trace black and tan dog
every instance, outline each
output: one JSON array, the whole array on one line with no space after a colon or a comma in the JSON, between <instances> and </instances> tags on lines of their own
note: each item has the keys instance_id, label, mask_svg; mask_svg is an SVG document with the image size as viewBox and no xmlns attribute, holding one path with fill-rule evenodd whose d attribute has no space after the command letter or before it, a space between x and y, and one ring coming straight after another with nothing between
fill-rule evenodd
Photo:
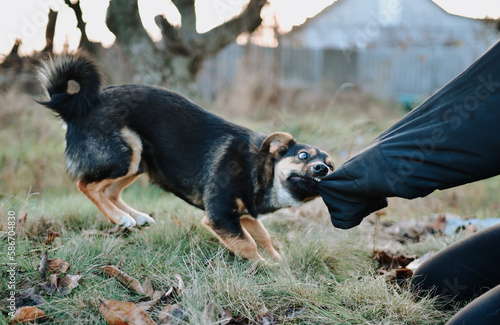
<instances>
[{"instance_id":1,"label":"black and tan dog","mask_svg":"<svg viewBox=\"0 0 500 325\"><path fill-rule=\"evenodd\" d=\"M333 170L333 164L327 154L311 146L299 143L288 133L277 132L266 136L228 122L198 106L179 94L162 88L140 85L120 85L100 89L100 74L97 67L87 55L79 54L57 56L42 62L38 70L38 75L51 100L41 103L56 112L67 125L66 146L67 171L77 182L78 187L112 223L125 227L155 223L151 217L128 206L121 198L122 191L142 173L147 173L152 182L206 212L202 222L220 241L236 254L254 260L262 260L257 250L257 242L272 258L279 259L280 255L272 245L268 232L257 217L284 207L296 206L318 196L317 182ZM75 81L80 88L75 92L69 91L67 85Z\"/></svg>"}]
</instances>

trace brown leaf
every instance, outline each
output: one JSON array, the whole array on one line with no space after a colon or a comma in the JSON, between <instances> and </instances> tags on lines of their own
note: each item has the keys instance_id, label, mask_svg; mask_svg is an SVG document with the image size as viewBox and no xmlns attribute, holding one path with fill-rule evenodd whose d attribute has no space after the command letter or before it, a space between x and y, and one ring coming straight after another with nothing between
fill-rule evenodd
<instances>
[{"instance_id":1,"label":"brown leaf","mask_svg":"<svg viewBox=\"0 0 500 325\"><path fill-rule=\"evenodd\" d=\"M158 325L165 325L172 324L177 320L182 320L185 316L185 312L178 304L175 304L171 305L166 305L160 312L158 316Z\"/></svg>"},{"instance_id":2,"label":"brown leaf","mask_svg":"<svg viewBox=\"0 0 500 325\"><path fill-rule=\"evenodd\" d=\"M49 278L51 281L40 284L42 288L48 291L59 293L63 295L69 294L73 289L77 287L82 276L78 274L76 275L67 275L59 279L57 274L51 274Z\"/></svg>"},{"instance_id":3,"label":"brown leaf","mask_svg":"<svg viewBox=\"0 0 500 325\"><path fill-rule=\"evenodd\" d=\"M146 311L152 308L157 305L160 300L159 298L157 299L155 299L147 301L140 302L136 304L136 306L145 311Z\"/></svg>"},{"instance_id":4,"label":"brown leaf","mask_svg":"<svg viewBox=\"0 0 500 325\"><path fill-rule=\"evenodd\" d=\"M112 300L104 300L106 301L99 300L99 307L102 314L104 318L109 325L156 325L147 313L134 304L129 302L125 302Z\"/></svg>"},{"instance_id":5,"label":"brown leaf","mask_svg":"<svg viewBox=\"0 0 500 325\"><path fill-rule=\"evenodd\" d=\"M153 296L152 294L152 298L153 300L157 299L161 299L163 296L163 292L161 291L154 291Z\"/></svg>"},{"instance_id":6,"label":"brown leaf","mask_svg":"<svg viewBox=\"0 0 500 325\"><path fill-rule=\"evenodd\" d=\"M59 235L58 233L53 231L50 229L48 229L47 232L47 237L44 243L47 245L53 244L52 243L56 237L60 236Z\"/></svg>"},{"instance_id":7,"label":"brown leaf","mask_svg":"<svg viewBox=\"0 0 500 325\"><path fill-rule=\"evenodd\" d=\"M161 294L160 299L160 300L164 301L170 298L174 299L173 298L177 295L177 289L174 287L172 287L164 293ZM157 297L157 296L159 292L157 292L159 291L155 292L153 300L154 299Z\"/></svg>"},{"instance_id":8,"label":"brown leaf","mask_svg":"<svg viewBox=\"0 0 500 325\"><path fill-rule=\"evenodd\" d=\"M139 281L133 278L116 267L116 266L110 265L101 267L102 271L109 276L113 277L116 279L126 287L138 293L146 295L146 294Z\"/></svg>"},{"instance_id":9,"label":"brown leaf","mask_svg":"<svg viewBox=\"0 0 500 325\"><path fill-rule=\"evenodd\" d=\"M70 268L70 264L67 262L61 259L57 258L50 260L47 261L48 270L52 272L58 272L67 273L67 272Z\"/></svg>"},{"instance_id":10,"label":"brown leaf","mask_svg":"<svg viewBox=\"0 0 500 325\"><path fill-rule=\"evenodd\" d=\"M43 281L44 280L45 282L46 278L46 274L48 265L48 258L47 251L44 251L41 258L40 263L38 270L39 273Z\"/></svg>"},{"instance_id":11,"label":"brown leaf","mask_svg":"<svg viewBox=\"0 0 500 325\"><path fill-rule=\"evenodd\" d=\"M401 267L405 267L409 264L416 259L416 256L409 256L401 254L399 255L393 255L384 251L375 251L374 258L376 260L379 262L379 268L384 268L382 269L389 270L396 269Z\"/></svg>"},{"instance_id":12,"label":"brown leaf","mask_svg":"<svg viewBox=\"0 0 500 325\"><path fill-rule=\"evenodd\" d=\"M225 325L246 325L251 323L251 322L248 318L241 316L233 316L231 311L228 309L223 309L223 314L220 320L219 321L220 324Z\"/></svg>"},{"instance_id":13,"label":"brown leaf","mask_svg":"<svg viewBox=\"0 0 500 325\"><path fill-rule=\"evenodd\" d=\"M30 306L31 307L26 307L18 308L12 320L15 322L26 323L30 322L34 322L37 320L46 319L45 312L36 307Z\"/></svg>"},{"instance_id":14,"label":"brown leaf","mask_svg":"<svg viewBox=\"0 0 500 325\"><path fill-rule=\"evenodd\" d=\"M400 269L396 269L395 279L398 280L403 280L411 278L413 275L413 271L407 268L398 268Z\"/></svg>"},{"instance_id":15,"label":"brown leaf","mask_svg":"<svg viewBox=\"0 0 500 325\"><path fill-rule=\"evenodd\" d=\"M142 284L142 288L147 296L151 297L152 298L155 291L154 290L150 278L146 278Z\"/></svg>"}]
</instances>

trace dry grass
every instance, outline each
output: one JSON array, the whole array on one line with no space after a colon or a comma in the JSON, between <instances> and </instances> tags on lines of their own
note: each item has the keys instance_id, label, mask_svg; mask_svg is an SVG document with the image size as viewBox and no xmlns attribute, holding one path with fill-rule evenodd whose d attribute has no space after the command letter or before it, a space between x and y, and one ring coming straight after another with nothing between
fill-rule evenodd
<instances>
[{"instance_id":1,"label":"dry grass","mask_svg":"<svg viewBox=\"0 0 500 325\"><path fill-rule=\"evenodd\" d=\"M13 91L0 96L0 230L5 232L7 211L14 211L19 217L27 213L27 221L16 241L17 267L17 293L34 286L45 297L46 303L38 306L49 315L52 324L105 324L98 307L99 298L137 302L145 299L103 275L99 267L108 264L121 265L124 271L140 280L151 278L154 288L165 289L177 281L173 275L178 274L185 280L186 291L175 299L187 314L183 323L203 324L203 312L208 303L214 303L217 310L230 309L232 313L257 323L264 305L278 323L289 324L442 324L452 313L443 313L431 299L414 301L408 290L387 282L384 277L376 275L371 255L374 231L369 223L348 231L335 230L331 225L328 214L320 198L299 209L285 209L263 220L284 257L283 264L255 271L250 262L241 260L222 248L200 224L202 213L174 197L146 184L143 179L125 192L125 200L142 211L155 213L158 225L129 235L85 236L83 230L106 229L111 227L89 201L79 194L64 172L64 130L52 114L34 102L29 96ZM329 151L337 163L344 161L402 115L396 108L353 96L340 97L332 105L328 98L319 101L295 100L295 106L282 106L262 111L259 119L249 120L242 115L231 118L236 122L263 132L281 130L293 133L300 141L313 143ZM499 207L495 203L500 184L497 178L434 194L426 198L410 201L393 199L387 211L387 219L410 219L436 212L450 211L460 215L496 216ZM84 281L68 296L48 295L36 285L42 281L36 270L43 250L48 250L49 258L61 258L71 263L71 272L80 272ZM402 248L406 254L421 253L430 249L440 249L456 239L436 238ZM61 234L52 245L43 243L48 228ZM3 276L0 280L0 299L6 298L7 280ZM4 253L0 257L0 268L5 275L6 261ZM6 312L1 311L0 323L7 323ZM230 115L226 110L218 110L221 115ZM4 232L0 242L6 243Z\"/></svg>"}]
</instances>

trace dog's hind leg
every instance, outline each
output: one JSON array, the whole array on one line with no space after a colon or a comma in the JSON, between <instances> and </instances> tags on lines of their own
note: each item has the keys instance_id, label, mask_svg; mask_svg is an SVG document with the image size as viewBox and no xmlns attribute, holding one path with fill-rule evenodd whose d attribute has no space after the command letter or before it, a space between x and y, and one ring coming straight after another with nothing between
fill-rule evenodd
<instances>
[{"instance_id":1,"label":"dog's hind leg","mask_svg":"<svg viewBox=\"0 0 500 325\"><path fill-rule=\"evenodd\" d=\"M260 255L257 250L257 246L254 240L246 230L242 228L241 230L241 234L237 235L233 235L226 232L225 231L214 226L206 214L202 220L202 224L212 233L218 238L220 242L224 244L227 248L237 255L244 257L251 260L258 261L265 261Z\"/></svg>"},{"instance_id":2,"label":"dog's hind leg","mask_svg":"<svg viewBox=\"0 0 500 325\"><path fill-rule=\"evenodd\" d=\"M112 184L115 179L107 179L97 182L88 183L82 179L77 182L78 189L90 199L108 220L117 225L125 227L131 227L135 225L136 221L131 216L114 205L105 194L106 188Z\"/></svg>"},{"instance_id":3,"label":"dog's hind leg","mask_svg":"<svg viewBox=\"0 0 500 325\"><path fill-rule=\"evenodd\" d=\"M249 215L243 215L240 220L241 224L250 234L260 247L261 246L274 260L281 260L281 256L275 249L272 244L271 238L267 230L264 226L260 220L254 218Z\"/></svg>"},{"instance_id":4,"label":"dog's hind leg","mask_svg":"<svg viewBox=\"0 0 500 325\"><path fill-rule=\"evenodd\" d=\"M142 226L146 226L155 223L155 220L148 215L132 208L125 203L121 197L123 190L134 182L138 178L139 174L119 178L110 184L105 190L105 194L110 201L119 209L126 212L132 216L136 221L138 225Z\"/></svg>"}]
</instances>

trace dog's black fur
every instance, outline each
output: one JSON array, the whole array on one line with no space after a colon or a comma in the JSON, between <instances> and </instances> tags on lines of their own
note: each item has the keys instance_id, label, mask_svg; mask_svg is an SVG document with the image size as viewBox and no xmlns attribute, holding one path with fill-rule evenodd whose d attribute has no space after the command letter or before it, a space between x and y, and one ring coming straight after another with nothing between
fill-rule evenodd
<instances>
[{"instance_id":1,"label":"dog's black fur","mask_svg":"<svg viewBox=\"0 0 500 325\"><path fill-rule=\"evenodd\" d=\"M147 173L151 181L193 205L208 212L205 224L229 247L231 239L238 238L243 240L250 235L244 231L240 219L244 215L249 215L251 219L284 207L294 206L318 196L317 182L333 170L333 165L327 154L306 144L297 143L290 134L277 132L267 136L229 122L200 107L177 93L161 88L142 85L129 85L111 86L100 90L100 74L97 67L86 54L79 54L58 56L42 62L38 70L39 77L50 96L50 100L41 103L57 113L67 125L66 148L67 169L70 176L79 181L79 187L101 210L111 221L128 227L135 224L128 214L132 215L140 225L155 222L150 218L132 209L136 215L123 210L124 217L115 215L122 209L105 208L105 201L112 196L120 196L121 192L138 174ZM68 93L68 83L72 79L80 85L76 93ZM260 259L258 255L233 248L236 253L246 257Z\"/></svg>"}]
</instances>

